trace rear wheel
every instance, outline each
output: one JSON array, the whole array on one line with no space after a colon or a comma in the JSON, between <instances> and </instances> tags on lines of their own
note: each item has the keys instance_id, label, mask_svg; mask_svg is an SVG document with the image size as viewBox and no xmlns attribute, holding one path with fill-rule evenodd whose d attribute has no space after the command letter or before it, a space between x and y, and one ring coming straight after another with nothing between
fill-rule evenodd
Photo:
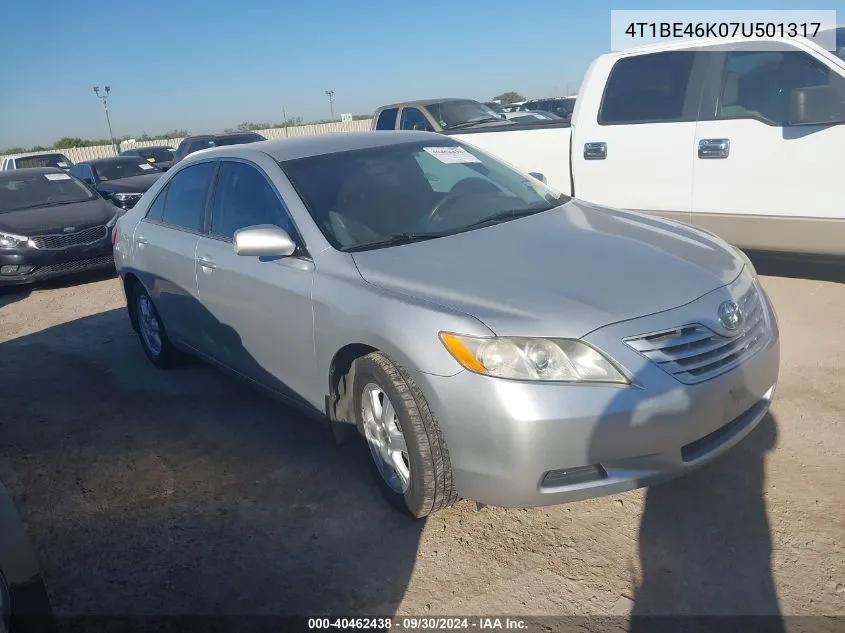
<instances>
[{"instance_id":1,"label":"rear wheel","mask_svg":"<svg viewBox=\"0 0 845 633\"><path fill-rule=\"evenodd\" d=\"M150 361L157 367L163 369L170 368L178 363L180 355L167 336L164 326L154 305L149 295L140 283L135 283L131 293L131 304L139 338L143 349Z\"/></svg>"},{"instance_id":2,"label":"rear wheel","mask_svg":"<svg viewBox=\"0 0 845 633\"><path fill-rule=\"evenodd\" d=\"M389 503L404 513L420 518L451 505L457 498L454 488L448 450L436 420L420 390L405 371L380 352L374 352L356 361L354 395L357 422L369 447L375 479L382 493Z\"/></svg>"}]
</instances>

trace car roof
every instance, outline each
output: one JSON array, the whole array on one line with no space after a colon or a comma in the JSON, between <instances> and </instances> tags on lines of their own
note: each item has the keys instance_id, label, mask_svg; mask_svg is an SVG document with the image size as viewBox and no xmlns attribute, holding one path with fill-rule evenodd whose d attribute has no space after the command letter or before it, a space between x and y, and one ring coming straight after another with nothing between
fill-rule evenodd
<instances>
[{"instance_id":1,"label":"car roof","mask_svg":"<svg viewBox=\"0 0 845 633\"><path fill-rule=\"evenodd\" d=\"M30 152L15 154L7 155L2 158L6 159L12 159L41 156L52 155L59 155L67 157L61 150L46 150L44 151L34 152Z\"/></svg>"},{"instance_id":2,"label":"car roof","mask_svg":"<svg viewBox=\"0 0 845 633\"><path fill-rule=\"evenodd\" d=\"M444 141L450 141L449 137L432 132L412 131L366 131L356 132L335 133L262 141L246 144L223 146L200 150L189 155L183 162L192 162L215 156L238 156L245 157L256 152L261 152L280 162L347 151L383 147L416 141L422 142L427 140L442 145Z\"/></svg>"},{"instance_id":3,"label":"car roof","mask_svg":"<svg viewBox=\"0 0 845 633\"><path fill-rule=\"evenodd\" d=\"M247 132L238 132L215 134L206 134L187 136L181 142L199 140L206 140L222 138L234 138L261 135L257 132L249 131Z\"/></svg>"},{"instance_id":4,"label":"car roof","mask_svg":"<svg viewBox=\"0 0 845 633\"><path fill-rule=\"evenodd\" d=\"M0 171L0 179L11 179L24 175L30 175L49 174L56 173L65 174L64 170L54 167L34 167L32 168L23 168L5 171Z\"/></svg>"},{"instance_id":5,"label":"car roof","mask_svg":"<svg viewBox=\"0 0 845 633\"><path fill-rule=\"evenodd\" d=\"M434 98L432 99L423 99L399 102L383 106L378 109L381 110L392 108L397 108L405 106L422 106L426 107L438 103L469 101L477 101L470 98Z\"/></svg>"},{"instance_id":6,"label":"car roof","mask_svg":"<svg viewBox=\"0 0 845 633\"><path fill-rule=\"evenodd\" d=\"M121 155L125 155L129 152L135 152L143 150L160 149L173 149L172 146L166 145L152 145L148 146L143 146L139 147L131 148L121 151Z\"/></svg>"}]
</instances>

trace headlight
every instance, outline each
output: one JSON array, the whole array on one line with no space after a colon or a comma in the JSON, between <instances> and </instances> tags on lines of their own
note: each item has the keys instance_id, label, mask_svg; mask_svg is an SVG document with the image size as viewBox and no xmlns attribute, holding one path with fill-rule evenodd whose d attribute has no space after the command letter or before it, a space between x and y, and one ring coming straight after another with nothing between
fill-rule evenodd
<instances>
[{"instance_id":1,"label":"headlight","mask_svg":"<svg viewBox=\"0 0 845 633\"><path fill-rule=\"evenodd\" d=\"M737 255L745 264L752 276L756 278L757 277L757 273L756 269L747 254L737 247L732 247L735 251Z\"/></svg>"},{"instance_id":2,"label":"headlight","mask_svg":"<svg viewBox=\"0 0 845 633\"><path fill-rule=\"evenodd\" d=\"M0 248L17 248L26 244L29 242L29 237L3 232L0 232Z\"/></svg>"},{"instance_id":3,"label":"headlight","mask_svg":"<svg viewBox=\"0 0 845 633\"><path fill-rule=\"evenodd\" d=\"M603 354L588 344L577 340L512 337L476 337L440 332L440 338L445 347L462 366L472 372L501 378L538 381L593 382L630 384L628 378Z\"/></svg>"}]
</instances>

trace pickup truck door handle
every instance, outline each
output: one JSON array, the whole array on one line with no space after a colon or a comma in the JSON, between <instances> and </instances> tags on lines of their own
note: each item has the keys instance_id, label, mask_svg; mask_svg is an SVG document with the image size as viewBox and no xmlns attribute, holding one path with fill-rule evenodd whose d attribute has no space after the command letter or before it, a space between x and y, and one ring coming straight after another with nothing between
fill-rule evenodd
<instances>
[{"instance_id":1,"label":"pickup truck door handle","mask_svg":"<svg viewBox=\"0 0 845 633\"><path fill-rule=\"evenodd\" d=\"M584 160L604 160L607 156L607 143L584 143Z\"/></svg>"},{"instance_id":2,"label":"pickup truck door handle","mask_svg":"<svg viewBox=\"0 0 845 633\"><path fill-rule=\"evenodd\" d=\"M201 267L208 269L216 269L216 264L209 258L203 255L198 261Z\"/></svg>"},{"instance_id":3,"label":"pickup truck door handle","mask_svg":"<svg viewBox=\"0 0 845 633\"><path fill-rule=\"evenodd\" d=\"M584 151L583 155L585 160L604 160L607 156L607 144L604 142L588 142L584 144Z\"/></svg>"},{"instance_id":4,"label":"pickup truck door handle","mask_svg":"<svg viewBox=\"0 0 845 633\"><path fill-rule=\"evenodd\" d=\"M704 159L722 159L729 157L730 145L730 139L701 139L698 145L698 157Z\"/></svg>"}]
</instances>

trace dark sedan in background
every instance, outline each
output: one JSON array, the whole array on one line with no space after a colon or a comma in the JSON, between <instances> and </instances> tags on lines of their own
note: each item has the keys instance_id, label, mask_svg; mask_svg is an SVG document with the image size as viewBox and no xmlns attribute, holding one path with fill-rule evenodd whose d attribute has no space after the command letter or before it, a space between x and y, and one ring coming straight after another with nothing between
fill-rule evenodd
<instances>
[{"instance_id":1,"label":"dark sedan in background","mask_svg":"<svg viewBox=\"0 0 845 633\"><path fill-rule=\"evenodd\" d=\"M177 149L174 164L182 160L188 155L200 150L215 147L249 143L267 140L264 136L254 132L243 132L241 133L215 134L198 135L187 137L181 141Z\"/></svg>"},{"instance_id":2,"label":"dark sedan in background","mask_svg":"<svg viewBox=\"0 0 845 633\"><path fill-rule=\"evenodd\" d=\"M22 522L7 491L0 482L0 633L54 633L57 629L56 624L37 560Z\"/></svg>"},{"instance_id":3,"label":"dark sedan in background","mask_svg":"<svg viewBox=\"0 0 845 633\"><path fill-rule=\"evenodd\" d=\"M33 168L0 172L0 286L22 284L75 273L114 267L111 238L111 229L122 212L83 183L58 168Z\"/></svg>"},{"instance_id":4,"label":"dark sedan in background","mask_svg":"<svg viewBox=\"0 0 845 633\"><path fill-rule=\"evenodd\" d=\"M140 158L154 165L163 171L167 171L173 165L176 149L169 146L147 146L125 150L120 153L120 156L128 156Z\"/></svg>"},{"instance_id":5,"label":"dark sedan in background","mask_svg":"<svg viewBox=\"0 0 845 633\"><path fill-rule=\"evenodd\" d=\"M141 197L164 172L147 161L138 157L127 156L92 160L78 163L71 168L70 173L93 187L106 199L122 209L127 210L133 207Z\"/></svg>"}]
</instances>

